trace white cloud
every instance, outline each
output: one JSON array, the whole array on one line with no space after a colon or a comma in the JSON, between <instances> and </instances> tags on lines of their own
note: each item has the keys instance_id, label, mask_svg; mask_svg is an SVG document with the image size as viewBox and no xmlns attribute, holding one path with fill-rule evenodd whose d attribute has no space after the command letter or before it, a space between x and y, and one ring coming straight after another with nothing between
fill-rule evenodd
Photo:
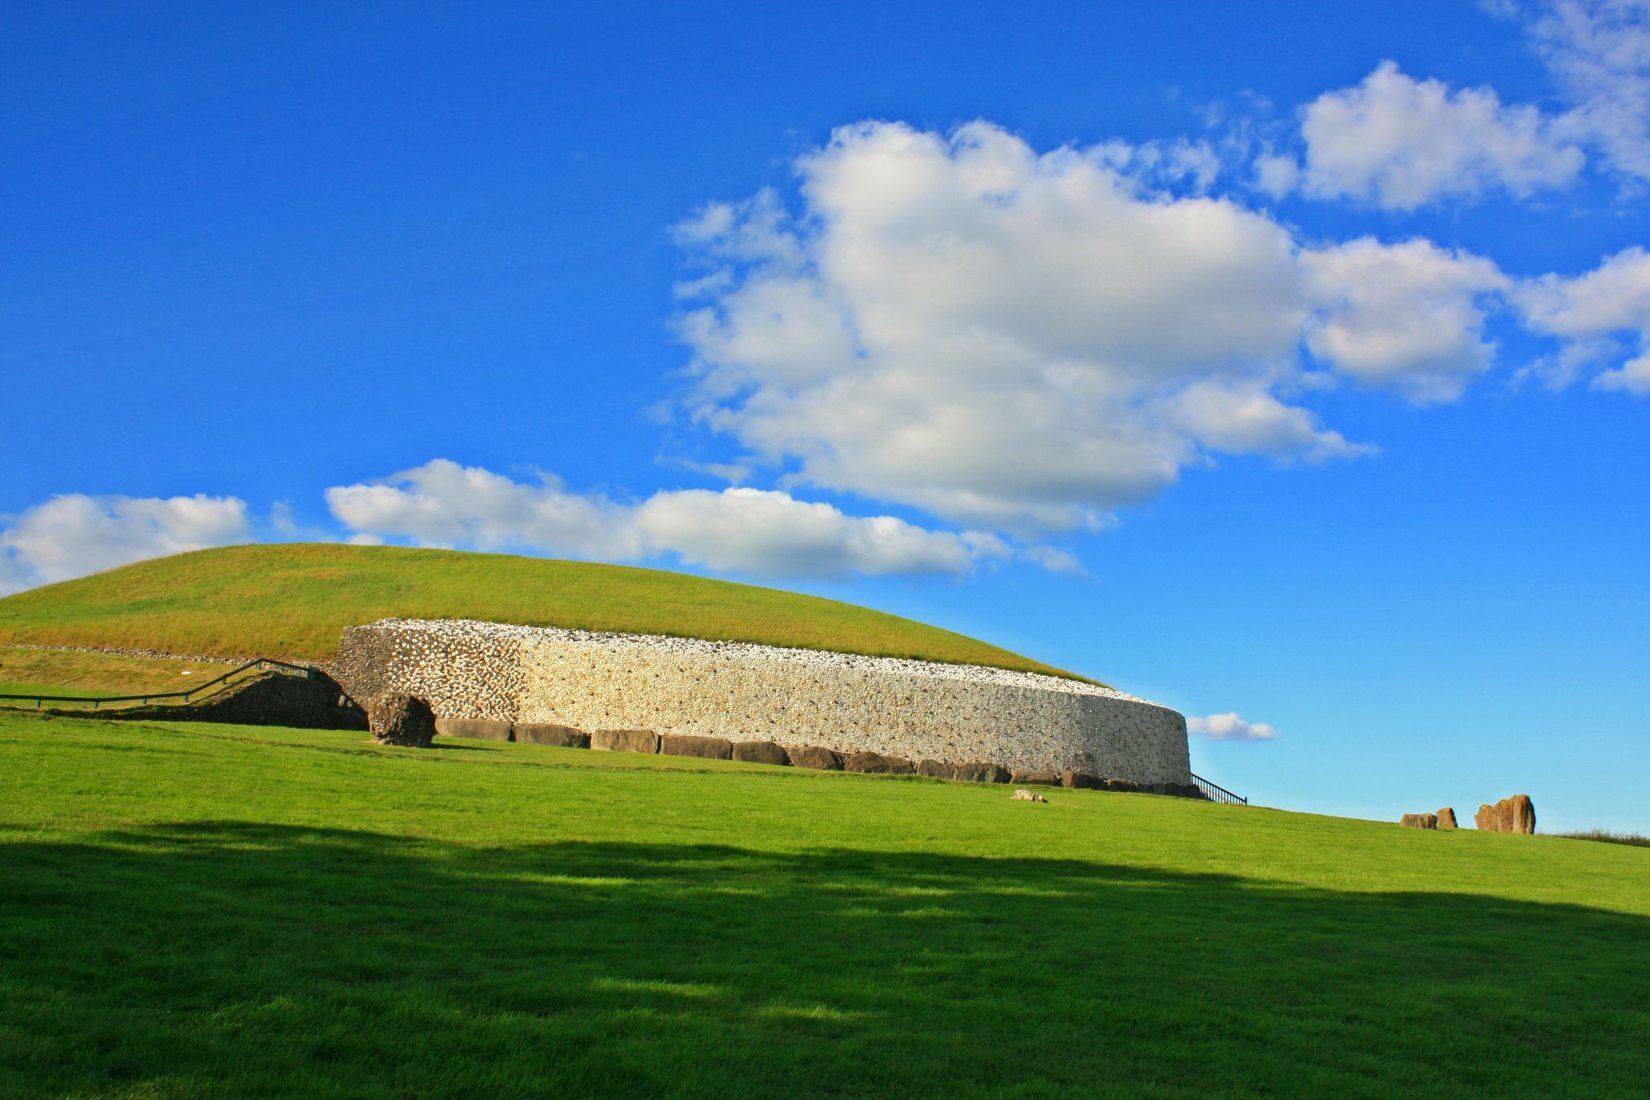
<instances>
[{"instance_id":1,"label":"white cloud","mask_svg":"<svg viewBox=\"0 0 1650 1100\"><path fill-rule=\"evenodd\" d=\"M1176 480L1181 469L1220 452L1321 459L1360 451L1282 395L1300 381L1299 340L1313 306L1291 233L1270 218L1227 200L1163 195L1117 166L1134 163L1115 144L1037 154L1018 138L981 121L942 135L874 121L838 129L829 144L798 161L803 211L786 221L774 194L708 208L680 236L711 271L705 304L681 317L680 332L697 359L692 415L773 465L795 463L798 481L915 506L953 521L1021 531L1094 527L1117 505L1149 496ZM1145 168L1197 174L1195 148L1181 155L1153 150Z\"/></svg>"},{"instance_id":2,"label":"white cloud","mask_svg":"<svg viewBox=\"0 0 1650 1100\"><path fill-rule=\"evenodd\" d=\"M140 560L248 540L250 532L245 502L235 498L216 498L198 494L190 497L144 498L67 494L54 497L17 515L0 532L0 592L67 579Z\"/></svg>"},{"instance_id":3,"label":"white cloud","mask_svg":"<svg viewBox=\"0 0 1650 1100\"><path fill-rule=\"evenodd\" d=\"M511 549L611 560L640 560L666 554L713 570L763 576L836 577L858 574L965 574L982 561L1013 556L1008 545L988 533L927 530L893 516L853 517L830 505L798 500L786 493L745 488L662 491L633 506L600 496L574 494L546 474L536 484L520 482L487 470L438 459L379 481L331 488L325 493L329 509L360 538L403 538L424 545Z\"/></svg>"},{"instance_id":4,"label":"white cloud","mask_svg":"<svg viewBox=\"0 0 1650 1100\"><path fill-rule=\"evenodd\" d=\"M1556 132L1596 147L1612 168L1639 181L1650 180L1650 4L1642 0L1561 0L1536 7L1540 14L1530 21L1528 33L1573 109L1555 121Z\"/></svg>"},{"instance_id":5,"label":"white cloud","mask_svg":"<svg viewBox=\"0 0 1650 1100\"><path fill-rule=\"evenodd\" d=\"M1324 93L1302 110L1301 132L1307 149L1300 181L1305 194L1319 198L1355 198L1389 209L1408 210L1448 197L1473 198L1498 188L1518 197L1573 184L1585 163L1585 154L1534 106L1504 106L1491 88L1453 90L1435 79L1416 80L1401 72L1393 61L1384 61L1358 86ZM1287 181L1278 165L1257 163L1261 189L1279 188Z\"/></svg>"},{"instance_id":6,"label":"white cloud","mask_svg":"<svg viewBox=\"0 0 1650 1100\"><path fill-rule=\"evenodd\" d=\"M1249 722L1234 712L1228 712L1200 717L1187 717L1187 728L1189 733L1217 741L1269 741L1275 739L1276 731L1270 724Z\"/></svg>"},{"instance_id":7,"label":"white cloud","mask_svg":"<svg viewBox=\"0 0 1650 1100\"><path fill-rule=\"evenodd\" d=\"M1322 305L1305 330L1308 347L1317 358L1364 384L1397 390L1418 404L1454 401L1470 380L1490 367L1495 347L1482 338L1485 296L1505 290L1511 282L1488 260L1442 249L1423 239L1386 246L1369 237L1301 255L1310 295Z\"/></svg>"},{"instance_id":8,"label":"white cloud","mask_svg":"<svg viewBox=\"0 0 1650 1100\"><path fill-rule=\"evenodd\" d=\"M1614 368L1595 375L1591 384L1596 388L1650 396L1650 282L1650 252L1635 246L1607 258L1593 271L1573 278L1550 274L1522 283L1513 296L1530 330L1558 337L1565 345L1558 359L1557 380L1566 383L1584 367L1620 355L1619 335L1628 334L1636 340L1639 353Z\"/></svg>"}]
</instances>

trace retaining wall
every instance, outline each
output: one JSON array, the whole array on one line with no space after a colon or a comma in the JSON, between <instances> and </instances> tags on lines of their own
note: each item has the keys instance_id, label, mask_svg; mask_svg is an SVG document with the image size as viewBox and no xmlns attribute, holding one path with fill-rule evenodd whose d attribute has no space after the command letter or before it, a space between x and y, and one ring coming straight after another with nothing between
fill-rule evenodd
<instances>
[{"instance_id":1,"label":"retaining wall","mask_svg":"<svg viewBox=\"0 0 1650 1100\"><path fill-rule=\"evenodd\" d=\"M439 717L557 724L585 730L620 729L828 746L843 753L866 750L915 760L986 761L1012 768L1075 771L1148 783L1190 783L1185 718L1173 710L1099 686L1054 677L996 669L742 644L513 626L468 621L388 620L344 631L334 674L358 701L390 689L424 697Z\"/></svg>"}]
</instances>

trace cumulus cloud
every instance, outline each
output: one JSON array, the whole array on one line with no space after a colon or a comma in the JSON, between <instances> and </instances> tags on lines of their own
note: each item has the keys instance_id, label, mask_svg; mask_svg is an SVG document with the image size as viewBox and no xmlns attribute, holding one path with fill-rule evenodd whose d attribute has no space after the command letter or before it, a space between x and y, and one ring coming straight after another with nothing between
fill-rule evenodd
<instances>
[{"instance_id":1,"label":"cumulus cloud","mask_svg":"<svg viewBox=\"0 0 1650 1100\"><path fill-rule=\"evenodd\" d=\"M1621 337L1627 336L1638 350L1615 367L1593 376L1593 387L1650 396L1650 282L1650 253L1635 246L1605 259L1595 270L1573 278L1550 274L1523 283L1512 296L1531 330L1559 338L1565 346L1559 358L1560 380L1566 380L1587 365L1620 357Z\"/></svg>"},{"instance_id":2,"label":"cumulus cloud","mask_svg":"<svg viewBox=\"0 0 1650 1100\"><path fill-rule=\"evenodd\" d=\"M1638 181L1650 180L1650 4L1643 0L1561 0L1532 7L1528 33L1572 108L1554 122L1556 132L1595 147L1613 169Z\"/></svg>"},{"instance_id":3,"label":"cumulus cloud","mask_svg":"<svg viewBox=\"0 0 1650 1100\"><path fill-rule=\"evenodd\" d=\"M620 503L601 495L572 493L547 474L535 482L519 482L495 472L439 459L378 481L333 487L325 493L332 514L358 537L407 539L422 545L508 549L612 560L639 560L666 554L717 571L774 577L837 577L851 575L966 574L982 561L1012 557L1014 551L1000 539L987 533L929 530L892 516L853 517L830 505L799 500L784 492L744 488L660 491L637 504Z\"/></svg>"},{"instance_id":4,"label":"cumulus cloud","mask_svg":"<svg viewBox=\"0 0 1650 1100\"><path fill-rule=\"evenodd\" d=\"M13 517L0 532L0 591L9 591L75 577L140 560L248 540L250 532L246 503L236 498L199 495L158 498L67 494L56 496Z\"/></svg>"},{"instance_id":5,"label":"cumulus cloud","mask_svg":"<svg viewBox=\"0 0 1650 1100\"><path fill-rule=\"evenodd\" d=\"M1301 255L1309 292L1321 305L1306 329L1307 344L1316 357L1366 385L1395 389L1419 404L1455 401L1473 377L1487 370L1493 361L1495 346L1482 338L1485 296L1506 290L1511 283L1490 260L1443 249L1423 239L1386 246L1369 237Z\"/></svg>"},{"instance_id":6,"label":"cumulus cloud","mask_svg":"<svg viewBox=\"0 0 1650 1100\"><path fill-rule=\"evenodd\" d=\"M1230 201L1155 189L1165 153L1153 150L1142 177L1115 144L1038 154L1017 137L981 121L942 135L894 123L869 122L837 129L827 145L799 159L800 208L787 217L773 191L741 203L712 203L679 236L706 270L702 304L681 316L678 330L696 357L691 415L772 465L794 465L798 481L917 507L951 521L1017 531L1095 527L1113 507L1150 496L1174 481L1183 468L1223 452L1321 459L1360 452L1286 394L1299 389L1301 329L1317 308L1291 233L1268 216ZM1366 340L1361 359L1344 358L1367 378L1386 365Z\"/></svg>"},{"instance_id":7,"label":"cumulus cloud","mask_svg":"<svg viewBox=\"0 0 1650 1100\"><path fill-rule=\"evenodd\" d=\"M1307 150L1299 184L1307 195L1319 198L1354 198L1389 209L1410 210L1446 197L1474 197L1497 188L1518 197L1573 184L1585 164L1585 155L1564 130L1532 106L1504 106L1491 88L1453 90L1436 79L1415 80L1390 61L1384 61L1358 86L1323 93L1302 111L1301 134ZM1276 189L1289 181L1281 166L1268 162L1256 166L1263 189Z\"/></svg>"},{"instance_id":8,"label":"cumulus cloud","mask_svg":"<svg viewBox=\"0 0 1650 1100\"><path fill-rule=\"evenodd\" d=\"M1253 742L1275 740L1276 730L1270 724L1249 722L1233 711L1200 717L1187 717L1187 728L1189 733L1217 741L1244 741Z\"/></svg>"}]
</instances>

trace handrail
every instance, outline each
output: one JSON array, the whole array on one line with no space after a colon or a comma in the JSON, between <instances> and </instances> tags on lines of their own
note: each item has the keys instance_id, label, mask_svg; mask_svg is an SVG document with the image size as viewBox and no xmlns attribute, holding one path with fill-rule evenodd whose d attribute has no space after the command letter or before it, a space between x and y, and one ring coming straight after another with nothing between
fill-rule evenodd
<instances>
[{"instance_id":1,"label":"handrail","mask_svg":"<svg viewBox=\"0 0 1650 1100\"><path fill-rule=\"evenodd\" d=\"M90 703L94 712L103 704L135 702L145 705L152 701L180 699L187 703L196 695L250 669L264 670L272 667L278 670L303 674L305 678L314 678L315 668L266 657L257 657L215 678L183 691L150 693L141 695L85 697L57 696L38 694L0 694L0 700L33 700L38 711L44 702L65 703Z\"/></svg>"},{"instance_id":2,"label":"handrail","mask_svg":"<svg viewBox=\"0 0 1650 1100\"><path fill-rule=\"evenodd\" d=\"M1194 783L1209 801L1226 804L1243 805L1248 805L1248 798L1237 795L1216 784L1192 773L1191 777Z\"/></svg>"}]
</instances>

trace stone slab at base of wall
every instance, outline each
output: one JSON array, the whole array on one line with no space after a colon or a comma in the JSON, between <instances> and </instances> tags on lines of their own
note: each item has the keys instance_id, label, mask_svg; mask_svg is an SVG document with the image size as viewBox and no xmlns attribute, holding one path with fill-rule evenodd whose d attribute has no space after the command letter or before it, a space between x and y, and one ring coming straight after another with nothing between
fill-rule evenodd
<instances>
[{"instance_id":1,"label":"stone slab at base of wall","mask_svg":"<svg viewBox=\"0 0 1650 1100\"><path fill-rule=\"evenodd\" d=\"M665 755L710 759L731 760L733 753L733 743L725 738L708 737L693 735L665 734L659 737L659 753Z\"/></svg>"},{"instance_id":2,"label":"stone slab at base of wall","mask_svg":"<svg viewBox=\"0 0 1650 1100\"><path fill-rule=\"evenodd\" d=\"M514 740L511 722L483 719L453 718L437 718L435 724L436 733L443 736L467 739L476 739L508 742Z\"/></svg>"},{"instance_id":3,"label":"stone slab at base of wall","mask_svg":"<svg viewBox=\"0 0 1650 1100\"><path fill-rule=\"evenodd\" d=\"M732 751L732 759L738 761L779 766L789 766L792 762L789 755L783 747L772 741L756 741L754 742L735 742Z\"/></svg>"},{"instance_id":4,"label":"stone slab at base of wall","mask_svg":"<svg viewBox=\"0 0 1650 1100\"><path fill-rule=\"evenodd\" d=\"M652 730L618 729L601 729L591 733L590 748L597 751L633 752L648 754L658 754L660 741L659 736Z\"/></svg>"},{"instance_id":5,"label":"stone slab at base of wall","mask_svg":"<svg viewBox=\"0 0 1650 1100\"><path fill-rule=\"evenodd\" d=\"M516 723L513 727L514 739L519 742L558 747L589 749L591 744L591 738L589 733L566 726L546 723Z\"/></svg>"},{"instance_id":6,"label":"stone slab at base of wall","mask_svg":"<svg viewBox=\"0 0 1650 1100\"><path fill-rule=\"evenodd\" d=\"M1012 769L1122 777L1141 785L1191 783L1184 718L1173 710L1090 683L1001 669L653 636L609 634L462 621L388 620L344 631L336 664L338 678L357 699L393 689L427 698L438 715L597 730L648 730L657 734L816 745L846 756L861 752L913 760L984 761Z\"/></svg>"}]
</instances>

